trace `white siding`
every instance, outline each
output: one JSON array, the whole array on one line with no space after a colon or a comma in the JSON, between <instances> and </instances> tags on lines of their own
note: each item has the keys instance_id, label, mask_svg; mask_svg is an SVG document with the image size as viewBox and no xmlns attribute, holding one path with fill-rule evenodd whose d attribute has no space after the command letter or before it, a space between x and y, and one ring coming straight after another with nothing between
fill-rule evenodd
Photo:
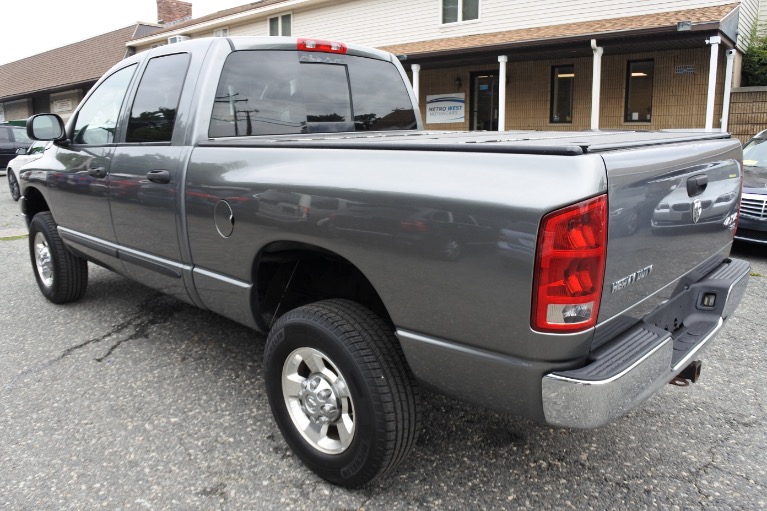
<instances>
[{"instance_id":1,"label":"white siding","mask_svg":"<svg viewBox=\"0 0 767 511\"><path fill-rule=\"evenodd\" d=\"M758 17L758 22L759 32L761 36L767 34L767 0L759 0Z\"/></svg>"},{"instance_id":2,"label":"white siding","mask_svg":"<svg viewBox=\"0 0 767 511\"><path fill-rule=\"evenodd\" d=\"M341 40L376 47L443 38L614 18L729 4L736 0L533 0L480 0L480 19L447 25L441 25L441 0L310 0L302 2L288 2L283 12L292 12L292 36L305 36ZM228 23L230 36L267 36L268 32L267 18L284 13L278 9L271 9L260 17L241 22L232 21ZM758 12L760 0L742 0L741 15L741 34L744 27L750 27ZM194 32L191 28L185 32L198 37L212 35L210 26ZM767 11L767 5L761 5L762 10ZM767 4L767 0L761 0L761 4Z\"/></svg>"},{"instance_id":3,"label":"white siding","mask_svg":"<svg viewBox=\"0 0 767 511\"><path fill-rule=\"evenodd\" d=\"M739 20L739 31L737 45L739 50L745 51L750 39L752 31L757 21L759 14L760 5L760 0L741 0Z\"/></svg>"},{"instance_id":4,"label":"white siding","mask_svg":"<svg viewBox=\"0 0 767 511\"><path fill-rule=\"evenodd\" d=\"M450 37L613 18L728 4L732 0L647 0L639 2L635 0L552 0L545 2L538 0L480 0L480 20L443 26L440 21L441 0L353 0L298 13L294 17L294 34L345 40L372 46L381 46ZM759 0L743 0L749 4Z\"/></svg>"}]
</instances>

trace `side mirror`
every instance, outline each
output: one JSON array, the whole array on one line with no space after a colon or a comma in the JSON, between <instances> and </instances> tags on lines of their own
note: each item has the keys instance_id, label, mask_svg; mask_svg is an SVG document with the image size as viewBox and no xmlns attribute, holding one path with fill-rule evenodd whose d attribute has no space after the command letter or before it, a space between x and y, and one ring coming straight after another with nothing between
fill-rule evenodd
<instances>
[{"instance_id":1,"label":"side mirror","mask_svg":"<svg viewBox=\"0 0 767 511\"><path fill-rule=\"evenodd\" d=\"M62 141L66 140L66 135L63 121L57 114L37 114L32 116L28 119L26 124L27 134L32 140L53 141Z\"/></svg>"},{"instance_id":2,"label":"side mirror","mask_svg":"<svg viewBox=\"0 0 767 511\"><path fill-rule=\"evenodd\" d=\"M16 149L15 154L18 155L23 155L27 154L27 150L29 149L25 148L21 147L21 148Z\"/></svg>"}]
</instances>

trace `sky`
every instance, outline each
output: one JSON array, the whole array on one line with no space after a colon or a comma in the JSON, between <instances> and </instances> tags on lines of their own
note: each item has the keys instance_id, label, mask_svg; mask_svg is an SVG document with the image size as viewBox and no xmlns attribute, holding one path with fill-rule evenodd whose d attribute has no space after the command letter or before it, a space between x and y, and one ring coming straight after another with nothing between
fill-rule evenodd
<instances>
[{"instance_id":1,"label":"sky","mask_svg":"<svg viewBox=\"0 0 767 511\"><path fill-rule=\"evenodd\" d=\"M156 0L4 0L2 4L2 20L3 28L0 32L0 65L93 37L105 33L131 25L138 21L153 23L157 21ZM253 2L255 0L187 0L192 2L192 15L196 18L221 10Z\"/></svg>"}]
</instances>

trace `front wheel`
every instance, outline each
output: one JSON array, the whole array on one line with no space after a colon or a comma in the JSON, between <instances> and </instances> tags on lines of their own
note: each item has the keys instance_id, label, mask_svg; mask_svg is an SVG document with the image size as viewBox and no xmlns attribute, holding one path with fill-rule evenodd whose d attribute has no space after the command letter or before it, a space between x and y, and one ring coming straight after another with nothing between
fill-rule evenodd
<instances>
[{"instance_id":1,"label":"front wheel","mask_svg":"<svg viewBox=\"0 0 767 511\"><path fill-rule=\"evenodd\" d=\"M315 473L333 483L348 487L360 487L396 467L413 448L420 429L420 394L391 327L371 311L353 302L342 300L328 300L297 308L281 317L269 334L265 351L265 374L267 395L276 421L286 441L299 458Z\"/></svg>"},{"instance_id":2,"label":"front wheel","mask_svg":"<svg viewBox=\"0 0 767 511\"><path fill-rule=\"evenodd\" d=\"M21 195L20 192L20 187L17 179L13 170L9 168L7 170L7 177L11 196L14 201L18 201Z\"/></svg>"},{"instance_id":3,"label":"front wheel","mask_svg":"<svg viewBox=\"0 0 767 511\"><path fill-rule=\"evenodd\" d=\"M42 212L35 215L30 224L29 233L29 244L31 260L37 283L43 295L52 302L59 304L75 301L82 297L86 290L88 278L87 261L71 253L64 244L58 233L56 224L50 212Z\"/></svg>"}]
</instances>

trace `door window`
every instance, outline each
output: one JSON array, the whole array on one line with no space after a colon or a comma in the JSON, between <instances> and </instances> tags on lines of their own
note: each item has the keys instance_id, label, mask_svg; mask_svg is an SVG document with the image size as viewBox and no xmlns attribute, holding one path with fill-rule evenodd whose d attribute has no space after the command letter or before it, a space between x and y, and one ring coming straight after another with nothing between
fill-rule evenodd
<instances>
[{"instance_id":1,"label":"door window","mask_svg":"<svg viewBox=\"0 0 767 511\"><path fill-rule=\"evenodd\" d=\"M573 97L573 86L575 74L574 70L574 66L570 65L564 66L556 66L552 67L551 89L550 114L550 123L572 123Z\"/></svg>"},{"instance_id":2,"label":"door window","mask_svg":"<svg viewBox=\"0 0 767 511\"><path fill-rule=\"evenodd\" d=\"M484 72L472 75L473 80L472 87L473 91L472 98L472 113L470 130L479 130L492 131L498 129L498 78L496 73Z\"/></svg>"},{"instance_id":3,"label":"door window","mask_svg":"<svg viewBox=\"0 0 767 511\"><path fill-rule=\"evenodd\" d=\"M170 142L172 136L176 115L189 60L189 54L181 53L154 58L150 60L140 82L131 111L126 138L126 142Z\"/></svg>"},{"instance_id":4,"label":"door window","mask_svg":"<svg viewBox=\"0 0 767 511\"><path fill-rule=\"evenodd\" d=\"M135 69L135 65L131 65L116 72L103 81L94 92L86 101L78 113L73 135L73 142L77 144L100 145L109 144L114 141L118 118L122 103L125 97L129 83Z\"/></svg>"},{"instance_id":5,"label":"door window","mask_svg":"<svg viewBox=\"0 0 767 511\"><path fill-rule=\"evenodd\" d=\"M651 122L652 110L653 81L654 71L654 62L651 60L643 61L629 61L627 67L625 118L625 122Z\"/></svg>"}]
</instances>

